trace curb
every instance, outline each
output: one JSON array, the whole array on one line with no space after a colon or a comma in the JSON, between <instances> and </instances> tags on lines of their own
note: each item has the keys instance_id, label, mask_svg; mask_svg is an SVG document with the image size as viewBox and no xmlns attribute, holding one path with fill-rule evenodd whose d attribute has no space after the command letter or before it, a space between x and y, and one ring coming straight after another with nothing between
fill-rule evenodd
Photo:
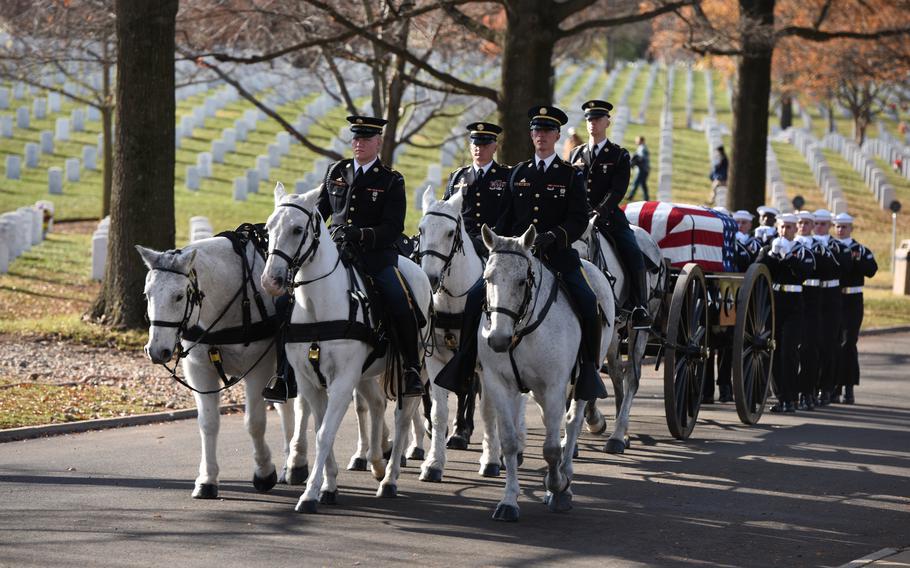
<instances>
[{"instance_id":1,"label":"curb","mask_svg":"<svg viewBox=\"0 0 910 568\"><path fill-rule=\"evenodd\" d=\"M859 332L859 336L874 336L910 331L910 325L899 325L895 326L874 328L862 330Z\"/></svg>"},{"instance_id":2,"label":"curb","mask_svg":"<svg viewBox=\"0 0 910 568\"><path fill-rule=\"evenodd\" d=\"M195 418L198 414L197 409L184 409L180 410L120 417L88 420L37 426L31 426L0 430L0 443L90 431L181 420ZM221 414L244 408L244 404L232 404L219 407Z\"/></svg>"},{"instance_id":3,"label":"curb","mask_svg":"<svg viewBox=\"0 0 910 568\"><path fill-rule=\"evenodd\" d=\"M910 549L884 548L857 559L851 561L842 565L837 568L859 568L859 567L872 565L873 566L878 565L877 561L886 559L900 555ZM899 566L904 564L895 564Z\"/></svg>"}]
</instances>

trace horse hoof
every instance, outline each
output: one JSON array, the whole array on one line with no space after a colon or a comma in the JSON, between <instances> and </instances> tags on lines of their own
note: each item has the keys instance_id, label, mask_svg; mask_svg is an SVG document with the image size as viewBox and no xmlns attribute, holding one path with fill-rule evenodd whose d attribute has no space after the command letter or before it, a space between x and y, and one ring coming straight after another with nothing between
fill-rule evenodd
<instances>
[{"instance_id":1,"label":"horse hoof","mask_svg":"<svg viewBox=\"0 0 910 568\"><path fill-rule=\"evenodd\" d=\"M629 449L631 446L631 440L629 436L625 436L624 439L624 444L626 449Z\"/></svg>"},{"instance_id":2,"label":"horse hoof","mask_svg":"<svg viewBox=\"0 0 910 568\"><path fill-rule=\"evenodd\" d=\"M442 481L443 473L441 469L431 467L423 471L419 477L420 481L437 483Z\"/></svg>"},{"instance_id":3,"label":"horse hoof","mask_svg":"<svg viewBox=\"0 0 910 568\"><path fill-rule=\"evenodd\" d=\"M388 498L393 498L397 497L397 486L394 484L388 484L386 485L381 485L377 493L377 497Z\"/></svg>"},{"instance_id":4,"label":"horse hoof","mask_svg":"<svg viewBox=\"0 0 910 568\"><path fill-rule=\"evenodd\" d=\"M599 427L596 423L592 424L586 423L586 428L589 433L596 435L601 435L606 431L607 427L607 423L605 419L601 420Z\"/></svg>"},{"instance_id":5,"label":"horse hoof","mask_svg":"<svg viewBox=\"0 0 910 568\"><path fill-rule=\"evenodd\" d=\"M337 496L338 492L337 491L321 491L319 497L319 503L326 505L337 505Z\"/></svg>"},{"instance_id":6,"label":"horse hoof","mask_svg":"<svg viewBox=\"0 0 910 568\"><path fill-rule=\"evenodd\" d=\"M302 500L298 502L294 510L299 513L314 514L318 512L317 500Z\"/></svg>"},{"instance_id":7,"label":"horse hoof","mask_svg":"<svg viewBox=\"0 0 910 568\"><path fill-rule=\"evenodd\" d=\"M568 491L564 491L556 494L548 492L545 498L545 503L551 512L566 512L572 509L572 494Z\"/></svg>"},{"instance_id":8,"label":"horse hoof","mask_svg":"<svg viewBox=\"0 0 910 568\"><path fill-rule=\"evenodd\" d=\"M351 460L347 468L350 471L368 471L368 462L365 458L355 457L351 459Z\"/></svg>"},{"instance_id":9,"label":"horse hoof","mask_svg":"<svg viewBox=\"0 0 910 568\"><path fill-rule=\"evenodd\" d=\"M192 498L197 499L216 499L218 496L218 486L214 484L196 484L196 485L192 494Z\"/></svg>"},{"instance_id":10,"label":"horse hoof","mask_svg":"<svg viewBox=\"0 0 910 568\"><path fill-rule=\"evenodd\" d=\"M467 450L469 445L469 440L464 437L460 434L456 433L447 440L446 447L447 449L460 450Z\"/></svg>"},{"instance_id":11,"label":"horse hoof","mask_svg":"<svg viewBox=\"0 0 910 568\"><path fill-rule=\"evenodd\" d=\"M265 477L260 477L254 474L253 479L253 483L254 487L258 492L263 493L270 491L277 483L278 479L276 471L273 470L271 474Z\"/></svg>"},{"instance_id":12,"label":"horse hoof","mask_svg":"<svg viewBox=\"0 0 910 568\"><path fill-rule=\"evenodd\" d=\"M495 478L500 476L501 466L497 464L490 463L483 466L480 472L481 476L489 478Z\"/></svg>"},{"instance_id":13,"label":"horse hoof","mask_svg":"<svg viewBox=\"0 0 910 568\"><path fill-rule=\"evenodd\" d=\"M515 522L519 520L519 507L505 504L499 504L496 509L493 515L493 520L507 522Z\"/></svg>"},{"instance_id":14,"label":"horse hoof","mask_svg":"<svg viewBox=\"0 0 910 568\"><path fill-rule=\"evenodd\" d=\"M308 465L304 463L304 465L291 468L287 476L287 485L304 485L309 475Z\"/></svg>"},{"instance_id":15,"label":"horse hoof","mask_svg":"<svg viewBox=\"0 0 910 568\"><path fill-rule=\"evenodd\" d=\"M523 462L523 452L517 452L517 464L519 467L522 466Z\"/></svg>"},{"instance_id":16,"label":"horse hoof","mask_svg":"<svg viewBox=\"0 0 910 568\"><path fill-rule=\"evenodd\" d=\"M621 440L613 439L612 438L607 440L604 450L606 453L615 454L621 454L625 452L626 446L625 442Z\"/></svg>"},{"instance_id":17,"label":"horse hoof","mask_svg":"<svg viewBox=\"0 0 910 568\"><path fill-rule=\"evenodd\" d=\"M577 444L576 444L573 449L572 459L577 459L579 455L579 449Z\"/></svg>"},{"instance_id":18,"label":"horse hoof","mask_svg":"<svg viewBox=\"0 0 910 568\"><path fill-rule=\"evenodd\" d=\"M421 461L425 459L425 452L423 448L415 447L411 451L407 456L408 459L418 460Z\"/></svg>"}]
</instances>

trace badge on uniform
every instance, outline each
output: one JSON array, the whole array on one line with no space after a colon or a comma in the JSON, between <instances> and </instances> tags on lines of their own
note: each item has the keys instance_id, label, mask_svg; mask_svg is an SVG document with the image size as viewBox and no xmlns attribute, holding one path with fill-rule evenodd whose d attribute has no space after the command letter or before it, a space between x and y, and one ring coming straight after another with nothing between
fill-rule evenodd
<instances>
[{"instance_id":1,"label":"badge on uniform","mask_svg":"<svg viewBox=\"0 0 910 568\"><path fill-rule=\"evenodd\" d=\"M606 173L607 173L608 166L607 164L603 164L602 166L604 175Z\"/></svg>"},{"instance_id":2,"label":"badge on uniform","mask_svg":"<svg viewBox=\"0 0 910 568\"><path fill-rule=\"evenodd\" d=\"M377 202L378 193L383 192L385 191L382 189L374 188L370 188L366 190L372 193L371 197L373 202Z\"/></svg>"},{"instance_id":3,"label":"badge on uniform","mask_svg":"<svg viewBox=\"0 0 910 568\"><path fill-rule=\"evenodd\" d=\"M526 178L522 178L522 179L514 184L517 186L521 186L523 187L530 186L530 182L527 182Z\"/></svg>"},{"instance_id":4,"label":"badge on uniform","mask_svg":"<svg viewBox=\"0 0 910 568\"><path fill-rule=\"evenodd\" d=\"M582 167L583 167L586 165L584 161L580 158L573 163L573 166Z\"/></svg>"}]
</instances>

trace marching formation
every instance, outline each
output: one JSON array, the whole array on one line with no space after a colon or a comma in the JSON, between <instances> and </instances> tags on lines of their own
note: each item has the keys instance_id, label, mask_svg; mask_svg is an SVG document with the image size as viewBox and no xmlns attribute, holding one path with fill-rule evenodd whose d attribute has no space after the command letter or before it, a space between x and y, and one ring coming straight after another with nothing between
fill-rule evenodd
<instances>
[{"instance_id":1,"label":"marching formation","mask_svg":"<svg viewBox=\"0 0 910 568\"><path fill-rule=\"evenodd\" d=\"M492 478L506 472L505 492L492 517L499 521L519 520L517 472L523 458L525 400L532 396L543 416L546 504L553 512L572 509L572 463L582 422L591 432L604 433L607 424L594 403L609 396L600 372L605 359L616 397L616 424L604 451L620 454L629 447L628 423L648 340L661 322L669 268L649 231L631 224L620 205L629 188L631 154L607 138L612 104L594 99L583 104L590 141L573 149L567 162L555 150L568 117L560 108L542 104L527 111L534 156L511 167L494 161L501 127L484 121L466 125L473 163L451 172L441 201L427 189L416 247L403 233L407 200L403 176L379 160L384 119L349 115L353 157L330 164L320 187L303 194L287 194L280 182L275 190L275 209L263 227L248 226L165 253L139 249L149 269L146 287L151 328L147 354L161 365L177 358L197 401L203 452L194 498L217 497L217 393L246 378L248 425L254 444L256 489L267 491L278 482L307 485L295 509L306 514L339 502L333 440L353 399L361 437L348 469L370 470L379 483L378 497L395 497L402 462L422 459L421 481L443 481L446 449L467 449L474 431L473 414L478 395L485 428L479 474ZM877 270L872 253L851 238L853 218L843 213L833 219L837 237L830 237L830 212L783 214L763 206L758 229L751 233L752 214L739 210L722 222L740 229L730 241L739 273L758 262L772 274L776 315L773 329L775 413L839 402L852 403L859 374L855 344L862 317L862 283ZM280 477L264 439L264 398L281 404L294 398L294 416L281 405L287 460ZM733 400L731 376L737 353L728 345L716 348L721 403ZM681 338L672 344L688 354L694 377L676 390L701 389L697 369L704 370L705 349L682 346ZM306 427L312 411L317 434L313 468L307 461ZM218 291L240 258L239 291ZM448 435L448 391L459 397L453 431ZM391 440L384 419L386 400L397 400ZM692 314L705 314L707 302L695 302ZM423 437L432 436L431 450L424 456ZM426 423L416 418L422 400Z\"/></svg>"}]
</instances>

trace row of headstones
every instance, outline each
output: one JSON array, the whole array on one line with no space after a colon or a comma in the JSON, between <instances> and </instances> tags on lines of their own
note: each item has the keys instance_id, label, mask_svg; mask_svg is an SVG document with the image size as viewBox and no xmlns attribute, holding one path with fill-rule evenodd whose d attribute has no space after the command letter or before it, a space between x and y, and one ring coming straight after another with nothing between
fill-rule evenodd
<instances>
[{"instance_id":1,"label":"row of headstones","mask_svg":"<svg viewBox=\"0 0 910 568\"><path fill-rule=\"evenodd\" d=\"M872 192L877 202L882 209L888 209L896 196L894 188L888 181L883 170L877 166L875 160L864 152L854 141L836 133L828 133L822 140L821 144L826 148L839 152L843 158L849 162L856 172L862 176L866 185Z\"/></svg>"},{"instance_id":2,"label":"row of headstones","mask_svg":"<svg viewBox=\"0 0 910 568\"><path fill-rule=\"evenodd\" d=\"M690 129L693 128L693 103L694 81L694 71L691 66L687 66L686 70L685 91L685 120L686 128Z\"/></svg>"},{"instance_id":3,"label":"row of headstones","mask_svg":"<svg viewBox=\"0 0 910 568\"><path fill-rule=\"evenodd\" d=\"M203 239L212 237L214 235L213 228L209 219L204 216L192 216L189 221L189 242L193 243Z\"/></svg>"},{"instance_id":4,"label":"row of headstones","mask_svg":"<svg viewBox=\"0 0 910 568\"><path fill-rule=\"evenodd\" d=\"M705 69L703 72L705 84L707 104L707 111L708 117L714 119L716 122L716 108L714 98L714 90L713 75L711 69Z\"/></svg>"},{"instance_id":5,"label":"row of headstones","mask_svg":"<svg viewBox=\"0 0 910 568\"><path fill-rule=\"evenodd\" d=\"M600 75L596 65L586 65L586 67L596 69L588 75L580 89L576 91L572 98L563 100L557 99L557 104L566 111L569 118L569 125L577 124L583 120L583 112L581 108L584 102L589 99L594 98L591 93L593 86L597 81Z\"/></svg>"},{"instance_id":6,"label":"row of headstones","mask_svg":"<svg viewBox=\"0 0 910 568\"><path fill-rule=\"evenodd\" d=\"M651 64L648 79L645 88L644 94L639 107L636 123L641 124L645 124L645 117L651 96L657 77L659 69L658 64L655 62Z\"/></svg>"},{"instance_id":7,"label":"row of headstones","mask_svg":"<svg viewBox=\"0 0 910 568\"><path fill-rule=\"evenodd\" d=\"M64 141L69 140L71 132L81 132L85 130L86 120L95 121L100 120L100 112L97 108L90 106L86 109L78 108L72 110L70 117L58 117L55 121L54 139ZM6 115L0 116L0 136L7 138L12 138L14 128L23 129L29 129L31 125L31 115L28 107L19 107L16 111L14 124L12 115ZM39 107L34 113L36 119L43 119L47 117L46 103L44 99L35 99L33 104ZM38 103L44 103L39 106Z\"/></svg>"},{"instance_id":8,"label":"row of headstones","mask_svg":"<svg viewBox=\"0 0 910 568\"><path fill-rule=\"evenodd\" d=\"M804 157L813 173L817 185L822 192L829 209L836 214L847 211L848 205L839 182L826 160L822 151L823 144L807 131L799 128L790 128L787 132L792 143Z\"/></svg>"},{"instance_id":9,"label":"row of headstones","mask_svg":"<svg viewBox=\"0 0 910 568\"><path fill-rule=\"evenodd\" d=\"M613 113L611 131L611 141L622 146L631 116L630 110L627 105L629 97L634 87L643 66L643 62L638 61L633 64L626 83L623 88Z\"/></svg>"},{"instance_id":10,"label":"row of headstones","mask_svg":"<svg viewBox=\"0 0 910 568\"><path fill-rule=\"evenodd\" d=\"M794 98L793 97L792 102L794 112L799 114L803 124L803 128L807 131L812 131L812 119L810 114L804 106L800 104L798 99Z\"/></svg>"},{"instance_id":11,"label":"row of headstones","mask_svg":"<svg viewBox=\"0 0 910 568\"><path fill-rule=\"evenodd\" d=\"M910 179L910 145L903 144L899 139L890 134L882 121L878 121L879 138L867 138L863 148L866 149L866 142L870 145L866 152L870 151L880 158L884 160L890 165L894 165L899 158L900 162L900 174L905 178Z\"/></svg>"},{"instance_id":12,"label":"row of headstones","mask_svg":"<svg viewBox=\"0 0 910 568\"><path fill-rule=\"evenodd\" d=\"M672 96L675 80L675 66L671 65L668 69L666 95L660 119L660 143L659 172L657 194L657 201L672 202L673 129Z\"/></svg>"},{"instance_id":13,"label":"row of headstones","mask_svg":"<svg viewBox=\"0 0 910 568\"><path fill-rule=\"evenodd\" d=\"M34 206L21 207L14 211L0 214L0 275L8 272L10 263L33 246L40 244L45 237L46 233L52 230L54 206L51 201L37 201Z\"/></svg>"},{"instance_id":14,"label":"row of headstones","mask_svg":"<svg viewBox=\"0 0 910 568\"><path fill-rule=\"evenodd\" d=\"M766 199L769 204L781 211L785 211L790 209L789 200L787 196L786 187L783 181L782 176L777 157L769 140L767 147L766 170Z\"/></svg>"},{"instance_id":15,"label":"row of headstones","mask_svg":"<svg viewBox=\"0 0 910 568\"><path fill-rule=\"evenodd\" d=\"M723 138L722 129L715 116L707 115L703 123L709 163L713 160L716 148L723 145ZM714 192L714 205L720 207L728 207L728 186L719 186Z\"/></svg>"}]
</instances>

